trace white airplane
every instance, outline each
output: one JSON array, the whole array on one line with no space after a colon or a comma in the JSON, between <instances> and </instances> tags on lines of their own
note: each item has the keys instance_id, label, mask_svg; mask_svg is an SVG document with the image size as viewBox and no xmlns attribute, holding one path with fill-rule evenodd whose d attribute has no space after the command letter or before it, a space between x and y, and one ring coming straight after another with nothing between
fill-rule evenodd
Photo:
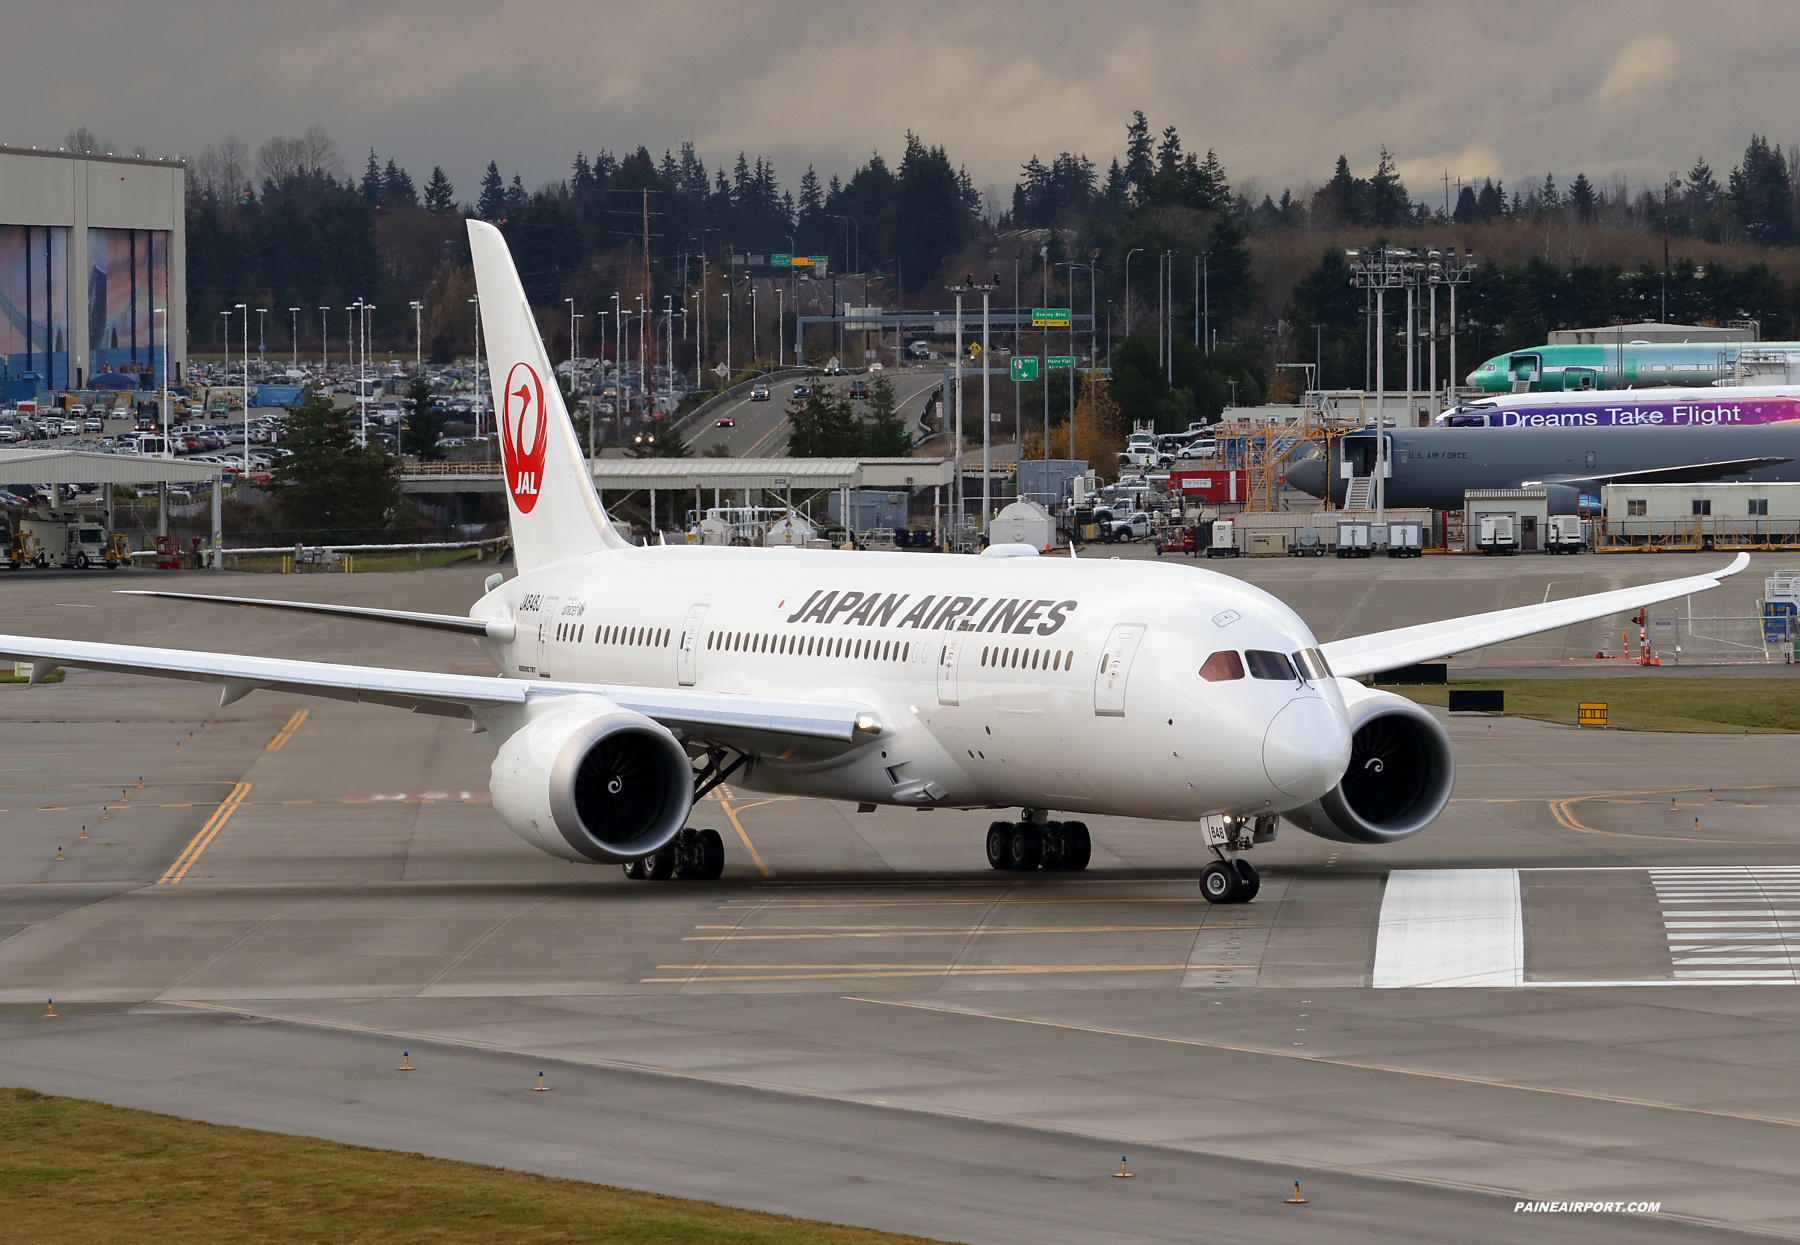
<instances>
[{"instance_id":1,"label":"white airplane","mask_svg":"<svg viewBox=\"0 0 1800 1245\"><path fill-rule=\"evenodd\" d=\"M499 741L490 781L495 812L533 847L577 863L621 863L630 877L718 877L725 856L718 833L686 828L693 803L727 777L743 789L921 809L1020 808L1019 820L992 823L985 847L994 869L1083 868L1090 857L1086 825L1050 814L1130 816L1200 827L1197 846L1212 853L1200 886L1211 903L1248 901L1259 882L1243 851L1274 836L1279 818L1324 839L1377 845L1404 839L1433 822L1449 800L1455 771L1450 740L1429 713L1402 697L1362 686L1355 677L1707 590L1748 565L1747 554L1708 574L1319 644L1296 613L1264 591L1214 572L1142 562L1037 555L1029 546L993 546L977 557L685 546L636 548L612 526L592 485L504 239L494 227L468 223L496 397L518 575L494 578L466 616L158 592L149 595L301 611L469 634L503 677L496 678L0 635L0 655L30 664L34 681L59 665L219 683L224 706L259 688L372 703L464 719Z\"/></svg>"}]
</instances>

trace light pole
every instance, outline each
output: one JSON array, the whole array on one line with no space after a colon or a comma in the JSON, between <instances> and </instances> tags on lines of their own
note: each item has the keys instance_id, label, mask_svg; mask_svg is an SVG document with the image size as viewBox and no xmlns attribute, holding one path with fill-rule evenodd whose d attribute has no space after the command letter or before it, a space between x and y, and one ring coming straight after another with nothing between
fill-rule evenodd
<instances>
[{"instance_id":1,"label":"light pole","mask_svg":"<svg viewBox=\"0 0 1800 1245\"><path fill-rule=\"evenodd\" d=\"M293 355L292 368L297 374L298 371L298 352L297 323L298 307L290 307L291 319L291 343Z\"/></svg>"},{"instance_id":2,"label":"light pole","mask_svg":"<svg viewBox=\"0 0 1800 1245\"><path fill-rule=\"evenodd\" d=\"M781 370L785 361L785 291L779 284L775 287L778 298L778 322L777 331L778 353L778 363L777 370Z\"/></svg>"},{"instance_id":3,"label":"light pole","mask_svg":"<svg viewBox=\"0 0 1800 1245\"><path fill-rule=\"evenodd\" d=\"M1095 290L1096 266L1091 262L1085 264L1070 262L1066 265L1071 269L1070 295L1073 299L1073 272L1078 269L1087 271L1090 279L1090 354L1089 365L1090 397L1093 392L1092 387L1094 374L1097 370L1097 352L1095 317L1097 302ZM1074 366L1074 334L1073 315L1070 319L1070 460L1078 459L1076 449Z\"/></svg>"},{"instance_id":4,"label":"light pole","mask_svg":"<svg viewBox=\"0 0 1800 1245\"><path fill-rule=\"evenodd\" d=\"M244 430L242 481L247 485L249 470L249 456L248 351L247 347L248 333L248 307L244 304L236 304L236 310L245 313L243 319L243 343L244 365L242 399L242 410Z\"/></svg>"},{"instance_id":5,"label":"light pole","mask_svg":"<svg viewBox=\"0 0 1800 1245\"><path fill-rule=\"evenodd\" d=\"M266 341L264 331L264 316L268 310L263 308L255 308L258 318L259 340L259 366L263 363L266 353Z\"/></svg>"},{"instance_id":6,"label":"light pole","mask_svg":"<svg viewBox=\"0 0 1800 1245\"><path fill-rule=\"evenodd\" d=\"M154 308L154 313L163 316L164 335L161 348L162 362L161 409L162 418L163 458L173 457L169 439L169 385L167 351L167 308Z\"/></svg>"},{"instance_id":7,"label":"light pole","mask_svg":"<svg viewBox=\"0 0 1800 1245\"><path fill-rule=\"evenodd\" d=\"M422 370L422 301L413 301L409 304L415 313L415 370Z\"/></svg>"},{"instance_id":8,"label":"light pole","mask_svg":"<svg viewBox=\"0 0 1800 1245\"><path fill-rule=\"evenodd\" d=\"M1128 337L1132 332L1132 308L1130 296L1130 258L1146 248L1133 248L1128 252L1125 263L1125 331Z\"/></svg>"},{"instance_id":9,"label":"light pole","mask_svg":"<svg viewBox=\"0 0 1800 1245\"><path fill-rule=\"evenodd\" d=\"M328 355L329 351L328 342L328 319L329 307L320 305L321 317L321 379L328 368Z\"/></svg>"},{"instance_id":10,"label":"light pole","mask_svg":"<svg viewBox=\"0 0 1800 1245\"><path fill-rule=\"evenodd\" d=\"M227 388L229 383L229 318L231 314L231 310L224 310L220 313L224 319L222 337L224 345L224 373L223 378Z\"/></svg>"},{"instance_id":11,"label":"light pole","mask_svg":"<svg viewBox=\"0 0 1800 1245\"><path fill-rule=\"evenodd\" d=\"M732 371L731 367L732 351L732 329L730 283L728 280L726 293L722 297L726 306L726 319L727 337L725 357L726 376L723 381L728 384Z\"/></svg>"},{"instance_id":12,"label":"light pole","mask_svg":"<svg viewBox=\"0 0 1800 1245\"><path fill-rule=\"evenodd\" d=\"M1202 300L1204 324L1203 345L1203 353L1210 354L1212 347L1212 340L1210 330L1210 287L1209 266L1210 252L1203 252L1201 257L1202 275Z\"/></svg>"},{"instance_id":13,"label":"light pole","mask_svg":"<svg viewBox=\"0 0 1800 1245\"><path fill-rule=\"evenodd\" d=\"M639 338L637 354L638 366L639 392L640 398L644 403L644 412L647 417L649 413L649 390L645 341L645 308L643 295L634 296L638 304L637 319L639 330Z\"/></svg>"},{"instance_id":14,"label":"light pole","mask_svg":"<svg viewBox=\"0 0 1800 1245\"><path fill-rule=\"evenodd\" d=\"M746 281L749 286L750 298L752 311L751 324L751 358L750 363L754 368L758 356L757 293L753 279L747 276Z\"/></svg>"}]
</instances>

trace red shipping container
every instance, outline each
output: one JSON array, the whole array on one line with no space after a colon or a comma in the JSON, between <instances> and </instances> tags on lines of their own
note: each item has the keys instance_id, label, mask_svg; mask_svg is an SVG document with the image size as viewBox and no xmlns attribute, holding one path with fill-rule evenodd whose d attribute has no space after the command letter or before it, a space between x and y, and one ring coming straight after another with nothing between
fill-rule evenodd
<instances>
[{"instance_id":1,"label":"red shipping container","mask_svg":"<svg viewBox=\"0 0 1800 1245\"><path fill-rule=\"evenodd\" d=\"M1238 503L1246 500L1246 472L1240 469L1174 469L1169 472L1170 488L1188 497L1196 497L1207 503Z\"/></svg>"}]
</instances>

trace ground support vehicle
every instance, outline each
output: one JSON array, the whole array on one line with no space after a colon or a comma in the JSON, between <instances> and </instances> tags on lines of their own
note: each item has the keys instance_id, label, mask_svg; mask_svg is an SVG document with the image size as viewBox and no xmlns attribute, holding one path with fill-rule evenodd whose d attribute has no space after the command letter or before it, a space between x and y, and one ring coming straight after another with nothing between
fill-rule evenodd
<instances>
[{"instance_id":1,"label":"ground support vehicle","mask_svg":"<svg viewBox=\"0 0 1800 1245\"><path fill-rule=\"evenodd\" d=\"M1480 516L1479 524L1478 547L1483 554L1510 556L1518 551L1514 516L1507 514L1485 514Z\"/></svg>"},{"instance_id":2,"label":"ground support vehicle","mask_svg":"<svg viewBox=\"0 0 1800 1245\"><path fill-rule=\"evenodd\" d=\"M1366 558L1371 556L1372 550L1370 525L1365 522L1346 522L1338 524L1337 556L1341 558Z\"/></svg>"},{"instance_id":3,"label":"ground support vehicle","mask_svg":"<svg viewBox=\"0 0 1800 1245\"><path fill-rule=\"evenodd\" d=\"M1158 556L1168 553L1193 555L1196 551L1196 535L1194 527L1169 527L1158 534L1156 547Z\"/></svg>"},{"instance_id":4,"label":"ground support vehicle","mask_svg":"<svg viewBox=\"0 0 1800 1245\"><path fill-rule=\"evenodd\" d=\"M1553 554L1578 553L1586 546L1580 517L1576 515L1552 515L1547 518L1544 546L1545 552Z\"/></svg>"}]
</instances>

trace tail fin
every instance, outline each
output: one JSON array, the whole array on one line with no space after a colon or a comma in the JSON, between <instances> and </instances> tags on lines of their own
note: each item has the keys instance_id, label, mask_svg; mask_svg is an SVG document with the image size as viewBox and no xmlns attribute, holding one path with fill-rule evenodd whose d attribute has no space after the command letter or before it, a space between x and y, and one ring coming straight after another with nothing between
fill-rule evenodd
<instances>
[{"instance_id":1,"label":"tail fin","mask_svg":"<svg viewBox=\"0 0 1800 1245\"><path fill-rule=\"evenodd\" d=\"M570 557L628 546L609 521L595 491L504 237L492 225L472 220L467 222L487 351L517 565L521 572Z\"/></svg>"}]
</instances>

